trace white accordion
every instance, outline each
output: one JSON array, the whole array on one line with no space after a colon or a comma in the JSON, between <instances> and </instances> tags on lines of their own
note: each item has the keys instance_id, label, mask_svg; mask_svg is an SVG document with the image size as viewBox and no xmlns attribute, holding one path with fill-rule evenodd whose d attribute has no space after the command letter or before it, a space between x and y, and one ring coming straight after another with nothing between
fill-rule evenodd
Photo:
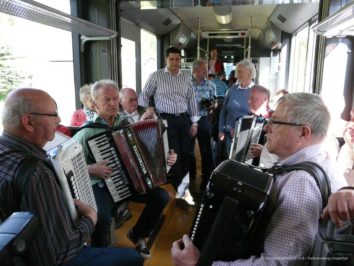
<instances>
[{"instance_id":1,"label":"white accordion","mask_svg":"<svg viewBox=\"0 0 354 266\"><path fill-rule=\"evenodd\" d=\"M48 153L60 183L68 204L70 214L73 221L78 221L78 215L74 203L74 199L77 199L92 207L97 211L97 207L93 191L91 184L87 166L81 144L80 144L73 139L69 139L53 148Z\"/></svg>"}]
</instances>

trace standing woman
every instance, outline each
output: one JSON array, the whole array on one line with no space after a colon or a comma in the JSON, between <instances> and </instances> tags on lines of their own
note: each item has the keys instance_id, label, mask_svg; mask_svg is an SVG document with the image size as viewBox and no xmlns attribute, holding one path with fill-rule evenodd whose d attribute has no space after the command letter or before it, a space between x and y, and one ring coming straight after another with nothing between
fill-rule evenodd
<instances>
[{"instance_id":1,"label":"standing woman","mask_svg":"<svg viewBox=\"0 0 354 266\"><path fill-rule=\"evenodd\" d=\"M218 52L217 48L212 48L210 52L210 57L208 65L208 77L212 77L215 78L216 73L221 72L223 75L224 76L225 74L223 62L220 60L218 60Z\"/></svg>"},{"instance_id":2,"label":"standing woman","mask_svg":"<svg viewBox=\"0 0 354 266\"><path fill-rule=\"evenodd\" d=\"M234 135L235 131L234 127L236 122L238 118L249 113L248 98L250 93L250 89L254 84L253 80L256 76L256 70L254 64L248 60L244 59L236 65L236 73L237 83L230 87L225 97L224 103L220 112L219 123L219 141L223 142L225 141L227 153L229 155L232 139Z\"/></svg>"}]
</instances>

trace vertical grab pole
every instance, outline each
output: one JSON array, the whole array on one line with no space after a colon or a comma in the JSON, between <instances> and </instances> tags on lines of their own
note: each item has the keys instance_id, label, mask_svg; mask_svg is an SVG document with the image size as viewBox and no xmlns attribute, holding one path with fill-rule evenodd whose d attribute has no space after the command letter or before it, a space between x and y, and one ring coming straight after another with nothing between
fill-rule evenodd
<instances>
[{"instance_id":1,"label":"vertical grab pole","mask_svg":"<svg viewBox=\"0 0 354 266\"><path fill-rule=\"evenodd\" d=\"M197 57L199 60L200 56L200 34L201 36L200 27L200 19L198 16L198 31L197 46Z\"/></svg>"}]
</instances>

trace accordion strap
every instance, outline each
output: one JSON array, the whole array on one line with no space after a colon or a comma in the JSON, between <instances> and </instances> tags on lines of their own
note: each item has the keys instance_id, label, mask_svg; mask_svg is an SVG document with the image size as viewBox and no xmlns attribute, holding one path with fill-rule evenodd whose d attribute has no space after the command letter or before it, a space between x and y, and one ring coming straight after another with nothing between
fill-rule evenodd
<instances>
[{"instance_id":1,"label":"accordion strap","mask_svg":"<svg viewBox=\"0 0 354 266\"><path fill-rule=\"evenodd\" d=\"M296 170L302 170L307 172L314 178L317 185L320 191L322 198L322 206L323 208L327 205L328 199L331 193L331 191L329 179L326 173L322 168L322 167L315 163L310 161L305 161L307 162L303 162L291 165L274 166L268 170L266 171L268 172L277 175L290 172Z\"/></svg>"}]
</instances>

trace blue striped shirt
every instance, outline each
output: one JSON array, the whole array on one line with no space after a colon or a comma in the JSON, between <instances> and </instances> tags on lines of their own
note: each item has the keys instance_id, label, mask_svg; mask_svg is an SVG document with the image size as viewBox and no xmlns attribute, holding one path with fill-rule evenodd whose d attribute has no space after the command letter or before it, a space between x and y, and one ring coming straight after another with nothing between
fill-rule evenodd
<instances>
[{"instance_id":1,"label":"blue striped shirt","mask_svg":"<svg viewBox=\"0 0 354 266\"><path fill-rule=\"evenodd\" d=\"M209 80L203 79L198 85L196 81L192 76L192 81L195 92L196 100L198 105L199 115L200 116L206 116L208 115L208 111L206 107L202 106L200 103L203 97L204 98L209 99L213 99L217 96L215 96L216 91L215 84Z\"/></svg>"},{"instance_id":2,"label":"blue striped shirt","mask_svg":"<svg viewBox=\"0 0 354 266\"><path fill-rule=\"evenodd\" d=\"M191 117L191 122L196 122L198 119L198 111L193 86L189 75L181 72L181 71L176 75L171 74L166 67L151 74L146 83L139 97L139 105L147 107L149 103L149 99L153 96L154 98L156 110L159 113L165 113L174 114L188 112Z\"/></svg>"}]
</instances>

